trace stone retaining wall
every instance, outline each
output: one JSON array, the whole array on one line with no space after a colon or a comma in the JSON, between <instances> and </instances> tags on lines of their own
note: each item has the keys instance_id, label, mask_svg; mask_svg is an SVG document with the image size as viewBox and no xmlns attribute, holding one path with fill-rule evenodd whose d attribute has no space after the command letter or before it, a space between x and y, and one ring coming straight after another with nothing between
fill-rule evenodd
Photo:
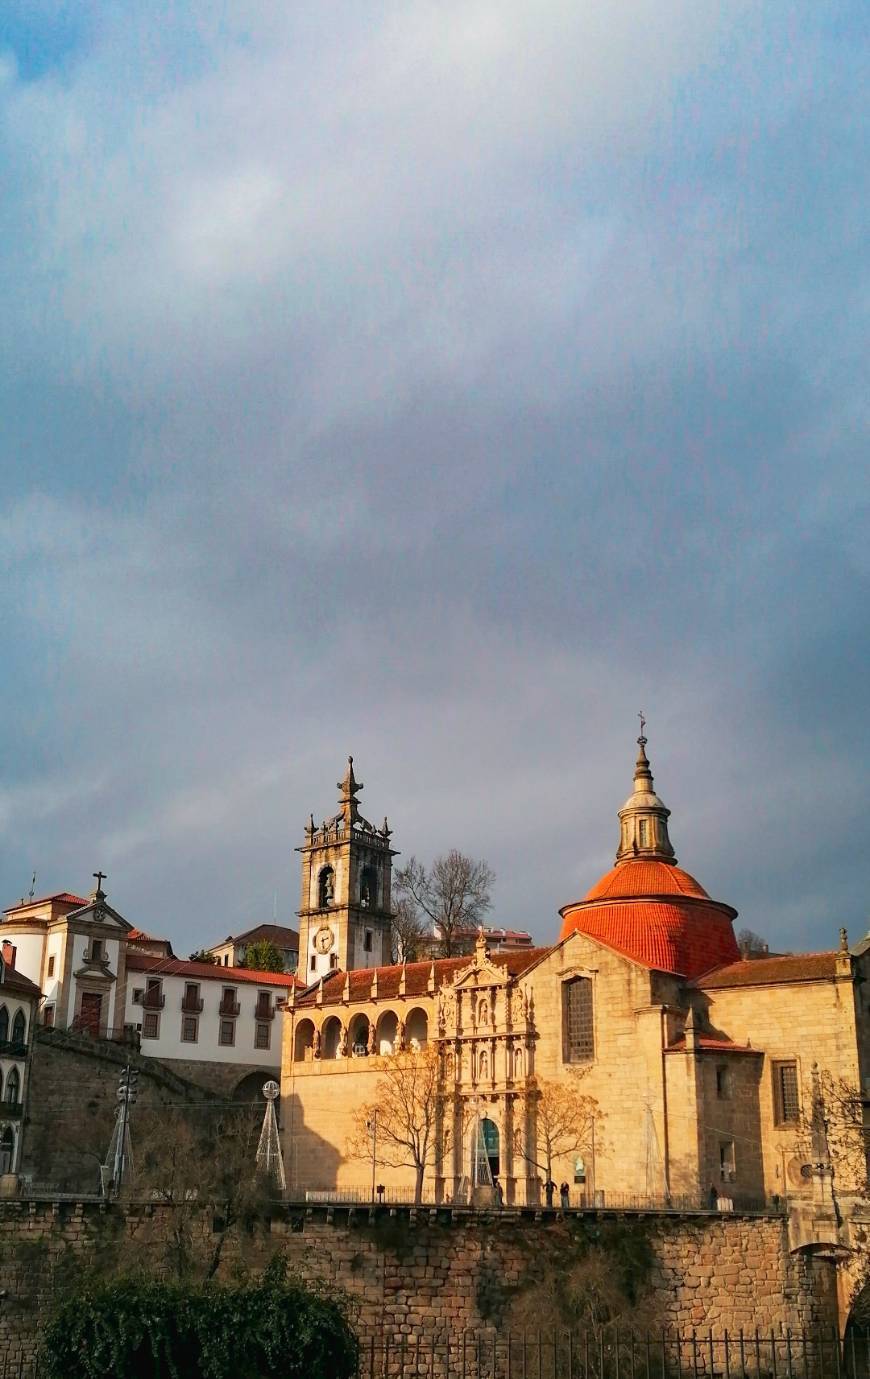
<instances>
[{"instance_id":1,"label":"stone retaining wall","mask_svg":"<svg viewBox=\"0 0 870 1379\"><path fill-rule=\"evenodd\" d=\"M592 1307L606 1304L622 1308L622 1324L722 1331L831 1328L836 1322L835 1272L832 1264L789 1253L785 1221L771 1217L615 1217L590 1215L534 1219L509 1213L468 1215L386 1208L375 1212L276 1205L270 1218L225 1235L218 1276L260 1270L277 1250L284 1253L293 1269L349 1296L356 1326L362 1335L454 1334L464 1330L589 1326ZM83 1275L87 1262L124 1261L129 1269L167 1272L172 1265L169 1248L178 1208L150 1203L127 1205L53 1201L0 1202L0 1286L7 1290L0 1304L0 1367L29 1361L35 1353L40 1323L58 1292ZM199 1259L205 1262L221 1238L223 1223L212 1211L188 1212L188 1222Z\"/></svg>"}]
</instances>

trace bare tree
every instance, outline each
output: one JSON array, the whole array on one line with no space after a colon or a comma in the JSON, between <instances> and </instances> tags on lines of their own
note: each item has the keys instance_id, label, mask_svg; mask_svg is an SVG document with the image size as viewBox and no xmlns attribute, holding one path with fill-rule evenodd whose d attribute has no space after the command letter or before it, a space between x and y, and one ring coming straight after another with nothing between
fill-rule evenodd
<instances>
[{"instance_id":1,"label":"bare tree","mask_svg":"<svg viewBox=\"0 0 870 1379\"><path fill-rule=\"evenodd\" d=\"M431 923L443 956L450 956L469 951L473 941L473 934L492 905L491 891L495 881L495 874L485 861L473 859L452 848L448 853L436 858L429 870L412 855L405 867L396 870L394 888L400 902L410 903L418 917L425 916Z\"/></svg>"},{"instance_id":2,"label":"bare tree","mask_svg":"<svg viewBox=\"0 0 870 1379\"><path fill-rule=\"evenodd\" d=\"M759 956L768 953L768 944L764 938L750 928L744 927L737 933L737 941L741 954L745 956Z\"/></svg>"},{"instance_id":3,"label":"bare tree","mask_svg":"<svg viewBox=\"0 0 870 1379\"><path fill-rule=\"evenodd\" d=\"M525 1142L521 1132L517 1132L516 1147L521 1157L534 1168L545 1174L545 1181L552 1181L554 1163L561 1158L590 1151L595 1130L602 1120L598 1100L580 1091L581 1070L572 1074L570 1081L556 1083L533 1078L529 1080L526 1096L530 1105L533 1136L530 1142Z\"/></svg>"},{"instance_id":4,"label":"bare tree","mask_svg":"<svg viewBox=\"0 0 870 1379\"><path fill-rule=\"evenodd\" d=\"M415 1173L415 1202L421 1202L426 1167L434 1163L436 1150L436 1128L442 1084L438 1049L428 1044L419 1051L400 1054L388 1062L384 1076L376 1086L374 1101L357 1109L347 1148L349 1157L371 1162L373 1155L373 1128L376 1122L377 1148L376 1163L389 1167L410 1167Z\"/></svg>"},{"instance_id":5,"label":"bare tree","mask_svg":"<svg viewBox=\"0 0 870 1379\"><path fill-rule=\"evenodd\" d=\"M414 961L424 957L425 929L420 913L413 901L409 897L401 896L398 901L392 919L391 951L393 961L397 963Z\"/></svg>"},{"instance_id":6,"label":"bare tree","mask_svg":"<svg viewBox=\"0 0 870 1379\"><path fill-rule=\"evenodd\" d=\"M209 1279L217 1272L227 1237L241 1220L258 1215L269 1195L269 1185L259 1180L256 1171L258 1116L247 1108L243 1111L201 1106L194 1108L163 1109L136 1128L134 1189L173 1207L166 1263L178 1279L193 1275ZM200 1227L204 1218L216 1223L206 1247Z\"/></svg>"}]
</instances>

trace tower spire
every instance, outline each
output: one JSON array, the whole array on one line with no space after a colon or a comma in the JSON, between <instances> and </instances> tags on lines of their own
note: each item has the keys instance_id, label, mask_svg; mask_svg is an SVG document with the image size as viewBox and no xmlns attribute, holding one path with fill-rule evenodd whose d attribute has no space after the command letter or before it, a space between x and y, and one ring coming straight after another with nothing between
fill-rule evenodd
<instances>
[{"instance_id":1,"label":"tower spire","mask_svg":"<svg viewBox=\"0 0 870 1379\"><path fill-rule=\"evenodd\" d=\"M639 714L641 732L637 739L638 753L634 770L634 790L618 814L621 826L620 841L616 856L617 863L637 857L657 860L672 864L677 862L669 839L667 821L671 813L655 793L652 771L646 752L647 739L645 735L646 720L642 710Z\"/></svg>"},{"instance_id":2,"label":"tower spire","mask_svg":"<svg viewBox=\"0 0 870 1379\"><path fill-rule=\"evenodd\" d=\"M357 795L364 788L363 783L356 780L353 769L353 757L349 755L347 767L343 780L338 783L337 787L340 791L339 801L342 807L342 812L346 823L350 825L356 822L359 816L359 811Z\"/></svg>"}]
</instances>

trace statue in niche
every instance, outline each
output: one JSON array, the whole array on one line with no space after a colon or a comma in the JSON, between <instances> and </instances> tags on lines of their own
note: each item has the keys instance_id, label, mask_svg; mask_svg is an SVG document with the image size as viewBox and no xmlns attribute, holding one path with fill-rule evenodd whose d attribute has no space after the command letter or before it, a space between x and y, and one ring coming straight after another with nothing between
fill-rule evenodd
<instances>
[{"instance_id":1,"label":"statue in niche","mask_svg":"<svg viewBox=\"0 0 870 1379\"><path fill-rule=\"evenodd\" d=\"M314 1059L319 1059L321 1056L321 1035L319 1030L315 1030L313 1038L312 1049L312 1055Z\"/></svg>"},{"instance_id":2,"label":"statue in niche","mask_svg":"<svg viewBox=\"0 0 870 1379\"><path fill-rule=\"evenodd\" d=\"M375 1052L376 1033L374 1023L370 1021L367 1045L367 1050L369 1055L373 1055Z\"/></svg>"},{"instance_id":3,"label":"statue in niche","mask_svg":"<svg viewBox=\"0 0 870 1379\"><path fill-rule=\"evenodd\" d=\"M405 1051L405 1021L400 1019L397 1026L397 1031L395 1043L395 1052L399 1053Z\"/></svg>"},{"instance_id":4,"label":"statue in niche","mask_svg":"<svg viewBox=\"0 0 870 1379\"><path fill-rule=\"evenodd\" d=\"M348 1026L343 1024L341 1028L338 1047L338 1053L340 1057L347 1057L348 1053Z\"/></svg>"}]
</instances>

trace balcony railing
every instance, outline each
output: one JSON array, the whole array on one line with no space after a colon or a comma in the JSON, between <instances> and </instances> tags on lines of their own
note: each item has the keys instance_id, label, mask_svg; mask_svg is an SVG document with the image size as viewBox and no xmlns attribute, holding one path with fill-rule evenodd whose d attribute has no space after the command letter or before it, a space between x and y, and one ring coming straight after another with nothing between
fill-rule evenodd
<instances>
[{"instance_id":1,"label":"balcony railing","mask_svg":"<svg viewBox=\"0 0 870 1379\"><path fill-rule=\"evenodd\" d=\"M226 1017L237 1017L240 1013L240 1005L238 1000L233 1000L222 998L219 1007L219 1015Z\"/></svg>"},{"instance_id":2,"label":"balcony railing","mask_svg":"<svg viewBox=\"0 0 870 1379\"><path fill-rule=\"evenodd\" d=\"M0 1054L16 1058L26 1058L27 1048L26 1042L22 1041L8 1040L0 1040Z\"/></svg>"},{"instance_id":3,"label":"balcony railing","mask_svg":"<svg viewBox=\"0 0 870 1379\"><path fill-rule=\"evenodd\" d=\"M4 1099L0 1101L0 1121L7 1119L20 1119L23 1111L23 1103L19 1101L8 1101Z\"/></svg>"},{"instance_id":4,"label":"balcony railing","mask_svg":"<svg viewBox=\"0 0 870 1379\"><path fill-rule=\"evenodd\" d=\"M165 997L161 991L153 989L146 989L143 995L142 1004L145 1009L150 1010L162 1010L165 1005Z\"/></svg>"},{"instance_id":5,"label":"balcony railing","mask_svg":"<svg viewBox=\"0 0 870 1379\"><path fill-rule=\"evenodd\" d=\"M190 1014L201 1014L205 1005L202 997L193 997L183 996L181 1003L181 1009L183 1013Z\"/></svg>"},{"instance_id":6,"label":"balcony railing","mask_svg":"<svg viewBox=\"0 0 870 1379\"><path fill-rule=\"evenodd\" d=\"M275 1015L275 1008L270 1000L261 1003L258 999L255 1009L255 1017L257 1021L271 1021Z\"/></svg>"}]
</instances>

